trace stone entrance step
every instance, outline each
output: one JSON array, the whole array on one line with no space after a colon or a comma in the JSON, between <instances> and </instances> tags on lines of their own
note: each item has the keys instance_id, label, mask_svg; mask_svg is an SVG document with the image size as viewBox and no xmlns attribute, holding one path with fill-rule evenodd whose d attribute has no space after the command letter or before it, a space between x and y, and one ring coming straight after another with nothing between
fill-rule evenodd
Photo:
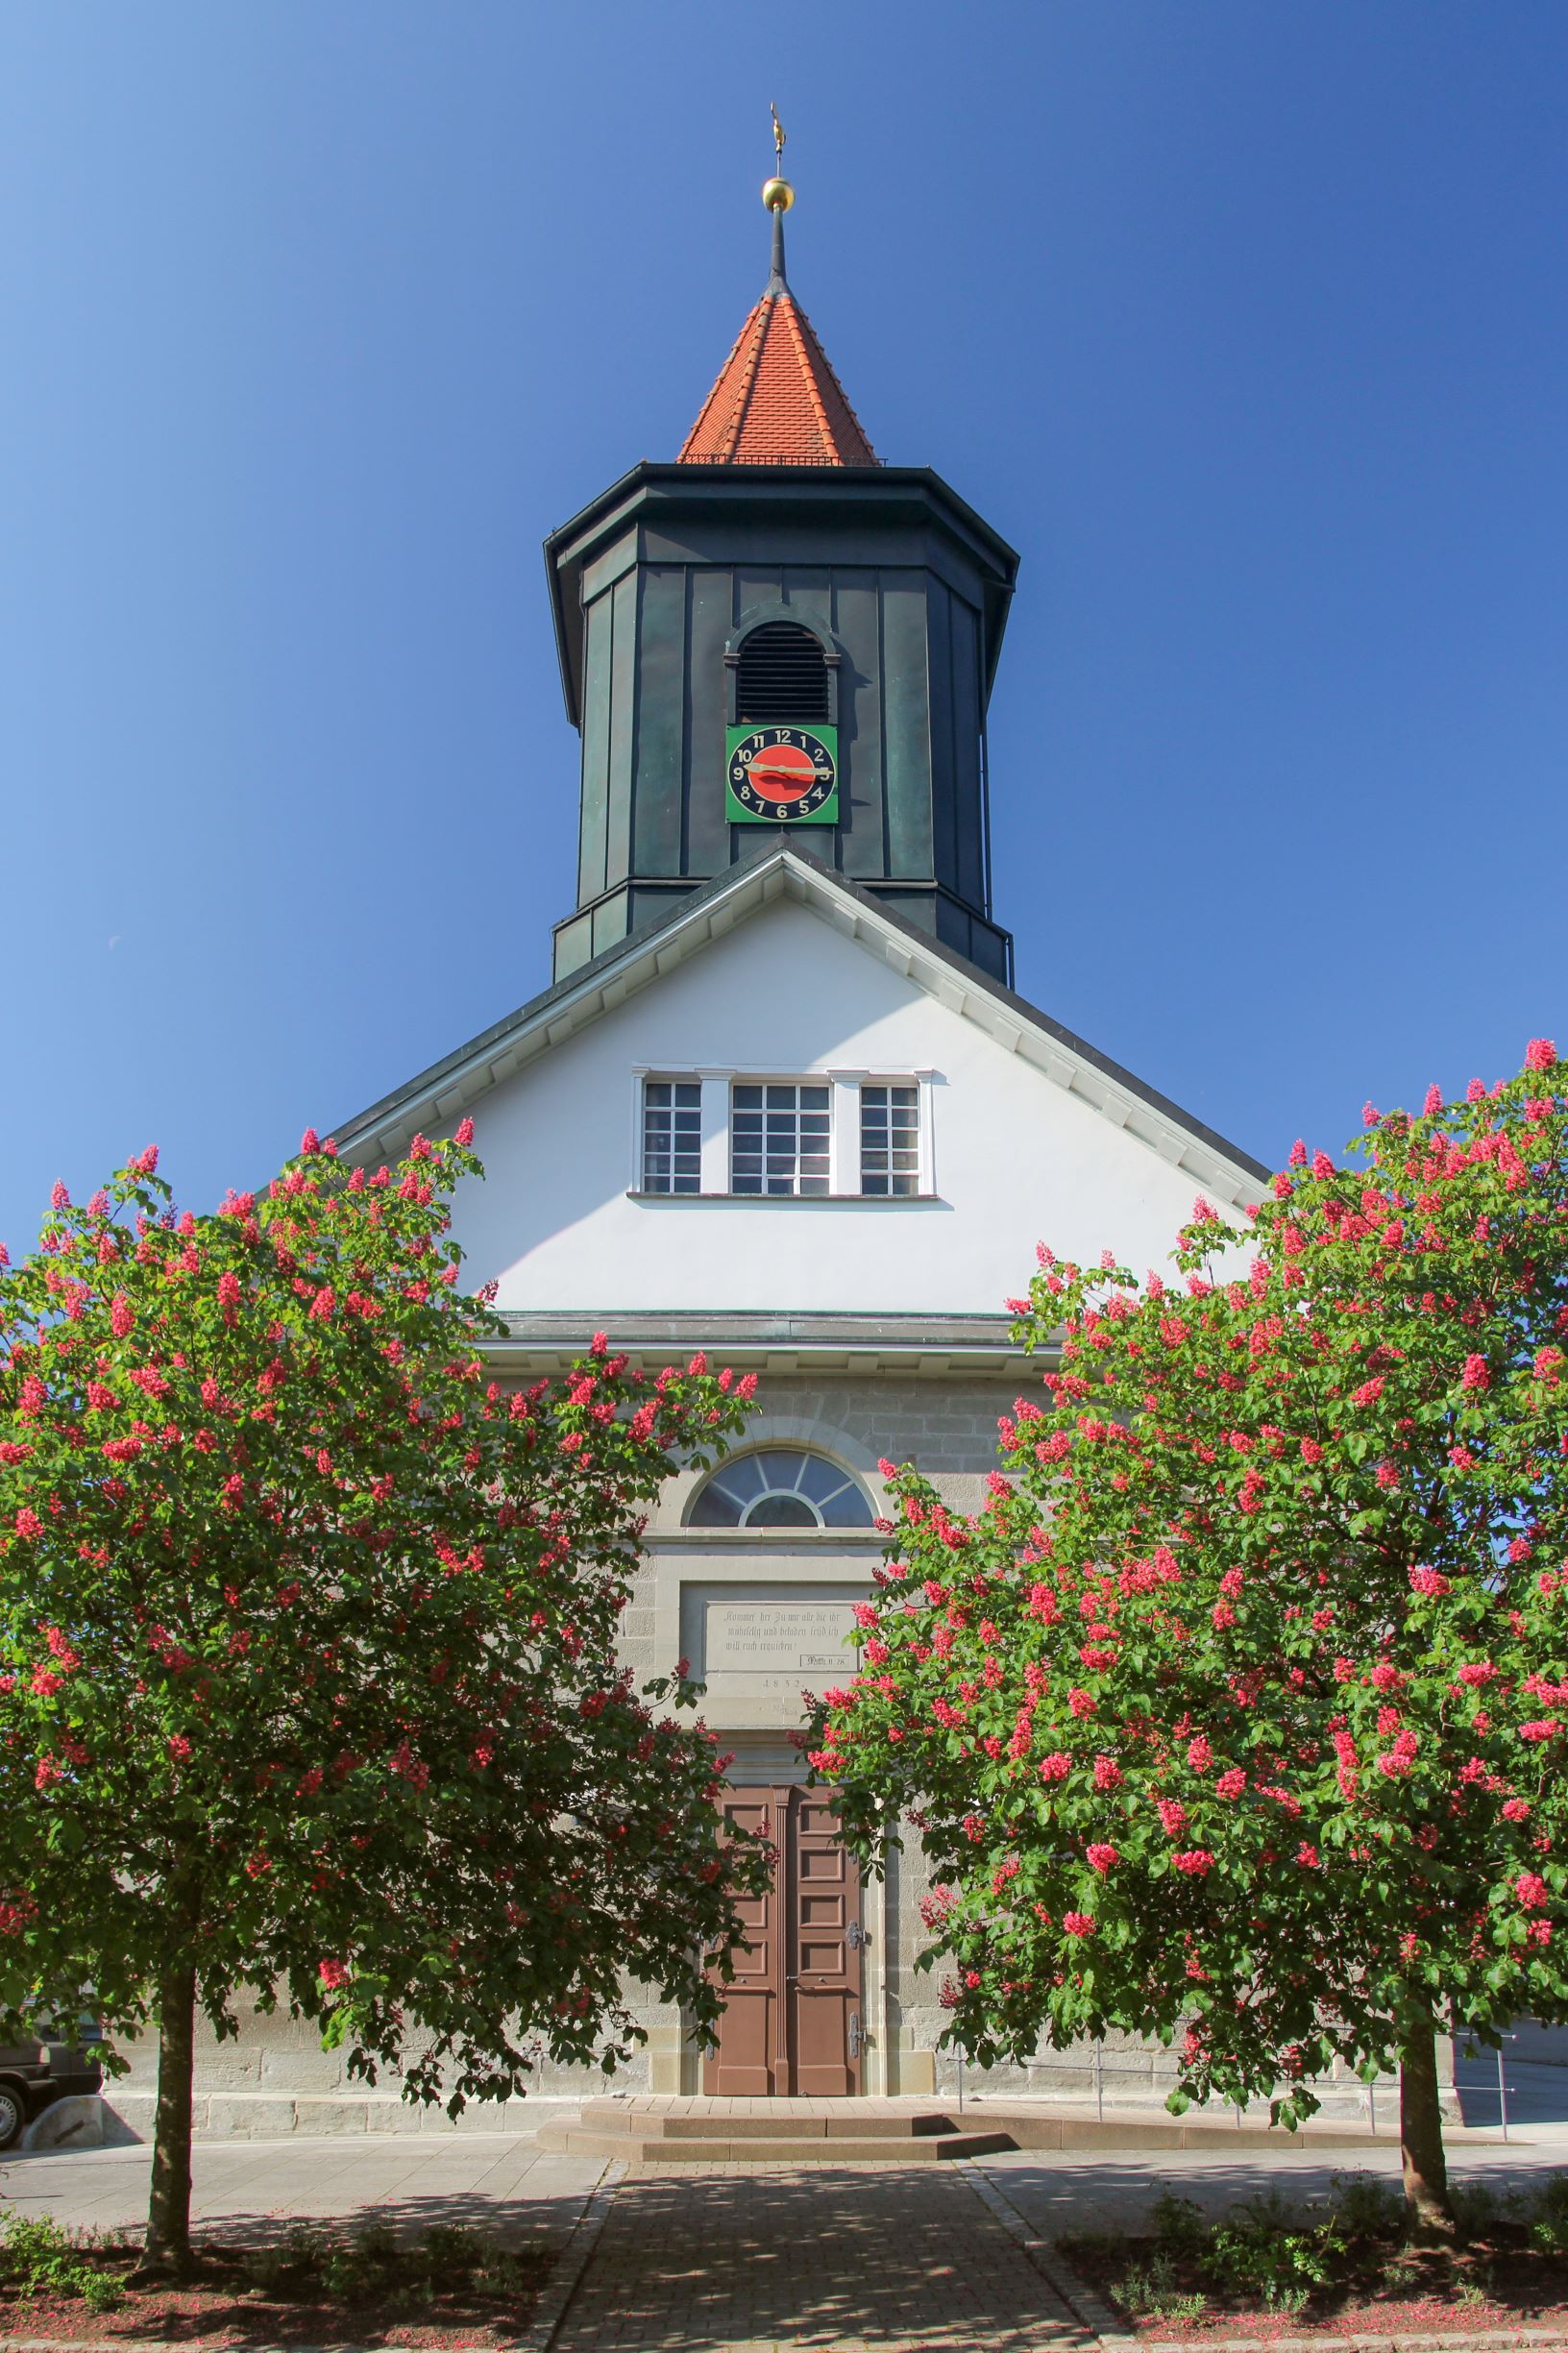
<instances>
[{"instance_id":1,"label":"stone entrance step","mask_svg":"<svg viewBox=\"0 0 1568 2353\"><path fill-rule=\"evenodd\" d=\"M832 2163L928 2163L997 2153L1017 2145L1006 2130L961 2129L944 2111L905 2109L855 2098L834 2101L694 2099L674 2101L649 2099L589 2101L575 2123L542 2127L537 2139L541 2148L577 2155L620 2156L634 2164Z\"/></svg>"},{"instance_id":2,"label":"stone entrance step","mask_svg":"<svg viewBox=\"0 0 1568 2353\"><path fill-rule=\"evenodd\" d=\"M625 2097L590 2099L577 2119L541 2127L537 2145L550 2151L623 2159L632 2166L870 2163L926 2164L1018 2149L1197 2148L1364 2147L1377 2139L1362 2126L1310 2125L1305 2132L1286 2133L1260 2120L1175 2117L1159 2109L1078 2113L1052 2103L1002 2104L959 2112L907 2096L825 2099L748 2098L641 2094Z\"/></svg>"}]
</instances>

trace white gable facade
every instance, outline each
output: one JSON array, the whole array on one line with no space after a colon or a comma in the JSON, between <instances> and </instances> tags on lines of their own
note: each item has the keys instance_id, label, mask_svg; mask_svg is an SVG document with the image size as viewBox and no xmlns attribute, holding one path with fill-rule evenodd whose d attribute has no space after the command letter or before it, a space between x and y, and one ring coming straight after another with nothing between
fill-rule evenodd
<instances>
[{"instance_id":1,"label":"white gable facade","mask_svg":"<svg viewBox=\"0 0 1568 2353\"><path fill-rule=\"evenodd\" d=\"M1255 1198L1261 1170L1003 992L786 848L646 944L552 999L341 1134L345 1151L392 1150L415 1130L473 1115L488 1179L459 1196L457 1232L474 1272L499 1284L498 1308L520 1316L634 1313L1005 1317L1006 1298L1026 1289L1038 1238L1065 1257L1095 1260L1106 1247L1137 1264L1162 1264L1198 1192L1230 1209ZM749 1195L731 1189L731 1109L736 1083L805 1080L831 1089L828 1179L821 1192ZM918 1087L919 1187L896 1198L863 1191L860 1090L886 1084ZM658 1192L644 1182L644 1095L649 1079L701 1086L698 1190Z\"/></svg>"},{"instance_id":2,"label":"white gable facade","mask_svg":"<svg viewBox=\"0 0 1568 2353\"><path fill-rule=\"evenodd\" d=\"M913 1835L882 1882L862 1888L793 1739L806 1693L853 1672L852 1612L882 1556L880 1458L917 1461L956 1507L975 1508L995 1458L997 1417L1043 1371L1013 1343L1008 1297L1026 1291L1041 1239L1062 1256L1162 1266L1196 1195L1243 1211L1262 1178L1256 1165L986 975L790 845L735 869L336 1134L343 1154L363 1161L472 1115L487 1178L459 1194L455 1222L472 1282L495 1281L509 1333L495 1360L519 1381L569 1362L600 1328L652 1368L696 1350L759 1377L758 1412L727 1467L674 1481L655 1516L625 1634L627 1661L642 1675L667 1672L683 1654L707 1683L702 1712L723 1738L737 1819L768 1823L784 1852L778 1887L756 1926L757 1978L732 1996L719 2052L700 2051L677 2013L648 2010L649 2046L628 2089L842 2095L943 2089L937 1986L915 1969L925 1880ZM890 1190L880 1150L888 1101L900 1104L900 1187ZM755 1150L759 1099L786 1099L781 1151ZM683 1092L683 1135L668 1135L677 1089Z\"/></svg>"}]
</instances>

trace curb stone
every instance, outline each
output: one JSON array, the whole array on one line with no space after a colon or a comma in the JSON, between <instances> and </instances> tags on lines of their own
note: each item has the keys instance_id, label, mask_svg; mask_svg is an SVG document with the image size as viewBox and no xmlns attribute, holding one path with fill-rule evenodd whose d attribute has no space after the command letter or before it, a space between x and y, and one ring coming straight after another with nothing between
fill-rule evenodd
<instances>
[{"instance_id":1,"label":"curb stone","mask_svg":"<svg viewBox=\"0 0 1568 2353\"><path fill-rule=\"evenodd\" d=\"M978 2162L961 2158L954 2167L1064 2305L1085 2334L1087 2344L1098 2353L1154 2353L1136 2338L1121 2331L1114 2315L1101 2299L1066 2267ZM1205 2344L1204 2353L1219 2353L1219 2347Z\"/></svg>"},{"instance_id":2,"label":"curb stone","mask_svg":"<svg viewBox=\"0 0 1568 2353\"><path fill-rule=\"evenodd\" d=\"M1568 2335L1558 2328L1513 2327L1462 2334L1432 2333L1342 2336L1329 2329L1267 2339L1209 2337L1164 2340L1125 2336L1114 2340L1117 2346L1138 2346L1138 2353L1192 2353L1196 2345L1204 2353L1322 2353L1331 2346L1334 2353L1520 2353L1523 2348L1538 2348L1540 2353L1560 2353L1568 2344Z\"/></svg>"},{"instance_id":3,"label":"curb stone","mask_svg":"<svg viewBox=\"0 0 1568 2353\"><path fill-rule=\"evenodd\" d=\"M554 2273L528 2328L510 2341L511 2353L549 2353L576 2288L588 2265L626 2167L618 2159L602 2172L565 2245ZM170 2353L176 2340L124 2337L105 2341L0 2337L0 2353ZM247 2344L244 2353L386 2353L384 2348L362 2348L334 2341L331 2346Z\"/></svg>"},{"instance_id":4,"label":"curb stone","mask_svg":"<svg viewBox=\"0 0 1568 2353\"><path fill-rule=\"evenodd\" d=\"M570 2238L527 2332L515 2341L519 2353L549 2353L594 2252L617 2193L628 2169L625 2160L616 2159L603 2169Z\"/></svg>"}]
</instances>

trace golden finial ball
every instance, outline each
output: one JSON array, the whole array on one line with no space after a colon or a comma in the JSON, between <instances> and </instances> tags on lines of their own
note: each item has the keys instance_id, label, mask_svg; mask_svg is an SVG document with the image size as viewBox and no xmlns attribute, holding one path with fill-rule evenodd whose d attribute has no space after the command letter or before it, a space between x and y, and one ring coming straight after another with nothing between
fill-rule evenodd
<instances>
[{"instance_id":1,"label":"golden finial ball","mask_svg":"<svg viewBox=\"0 0 1568 2353\"><path fill-rule=\"evenodd\" d=\"M771 212L786 212L794 204L795 192L791 184L781 177L775 176L766 181L762 189L762 202Z\"/></svg>"}]
</instances>

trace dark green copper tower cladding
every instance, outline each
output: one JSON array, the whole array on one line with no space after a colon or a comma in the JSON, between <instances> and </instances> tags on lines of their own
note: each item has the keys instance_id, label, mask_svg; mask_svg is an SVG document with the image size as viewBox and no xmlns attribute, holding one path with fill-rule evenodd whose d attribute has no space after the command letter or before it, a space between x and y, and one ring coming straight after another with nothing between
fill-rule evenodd
<instances>
[{"instance_id":1,"label":"dark green copper tower cladding","mask_svg":"<svg viewBox=\"0 0 1568 2353\"><path fill-rule=\"evenodd\" d=\"M985 717L1018 558L931 470L878 465L782 275L781 224L775 216L774 272L677 463L639 465L545 543L567 705L583 743L577 910L554 930L557 980L669 913L681 895L789 838L1001 981L1011 982L1012 938L992 919ZM754 790L734 766L740 746L761 762ZM801 769L800 798L791 800L791 751Z\"/></svg>"}]
</instances>

